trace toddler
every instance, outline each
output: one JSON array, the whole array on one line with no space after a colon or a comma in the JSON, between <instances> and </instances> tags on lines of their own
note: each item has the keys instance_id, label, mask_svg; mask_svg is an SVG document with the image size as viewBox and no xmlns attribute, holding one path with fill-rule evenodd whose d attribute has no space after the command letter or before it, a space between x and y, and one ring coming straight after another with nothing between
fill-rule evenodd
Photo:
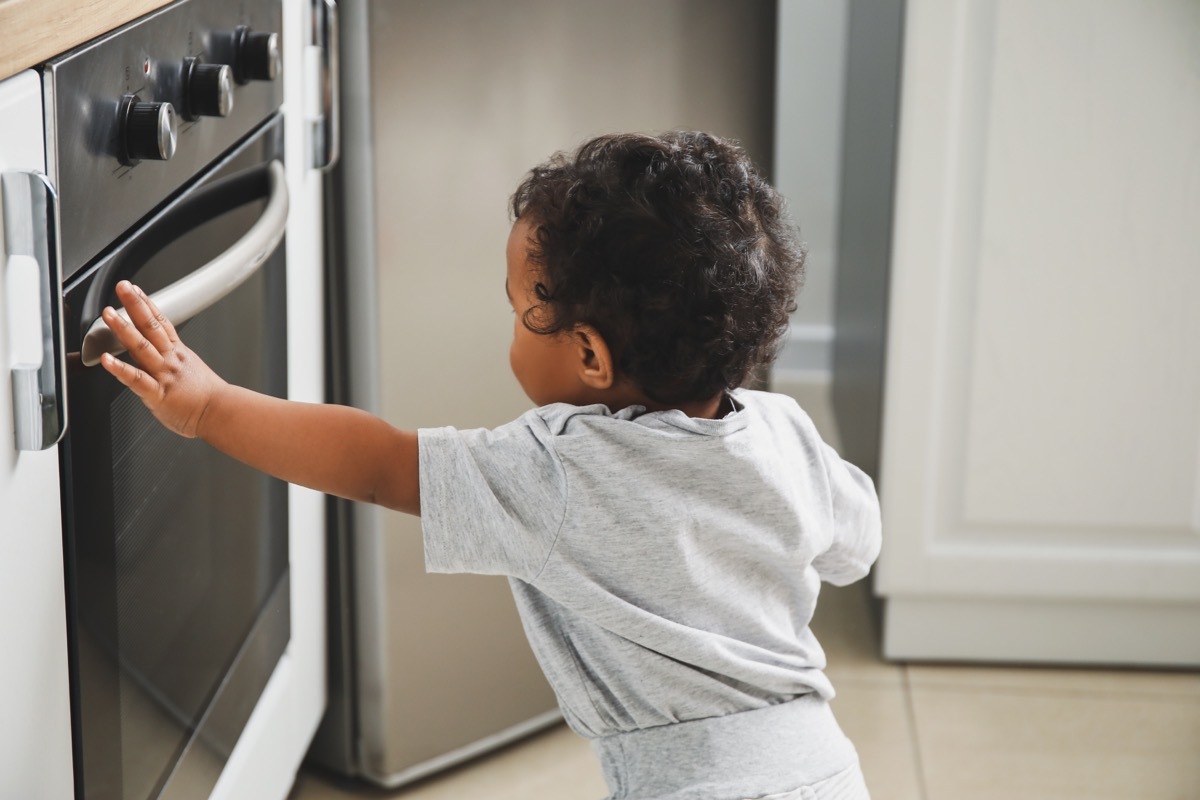
<instances>
[{"instance_id":1,"label":"toddler","mask_svg":"<svg viewBox=\"0 0 1200 800\"><path fill-rule=\"evenodd\" d=\"M144 292L124 281L116 290L132 322L107 307L103 315L137 366L105 354L102 366L138 395L163 424L282 479L421 516L427 570L508 575L525 631L571 728L592 742L613 799L717 800L868 797L854 749L833 718L824 655L809 626L822 580L841 586L864 577L881 546L877 498L870 480L821 441L808 416L788 397L738 388L771 360L786 326L803 266L803 250L776 194L736 144L700 132L602 136L531 170L512 198L506 289L514 314L511 369L536 408L496 430L398 429L358 409L284 401L225 383L191 352Z\"/></svg>"}]
</instances>

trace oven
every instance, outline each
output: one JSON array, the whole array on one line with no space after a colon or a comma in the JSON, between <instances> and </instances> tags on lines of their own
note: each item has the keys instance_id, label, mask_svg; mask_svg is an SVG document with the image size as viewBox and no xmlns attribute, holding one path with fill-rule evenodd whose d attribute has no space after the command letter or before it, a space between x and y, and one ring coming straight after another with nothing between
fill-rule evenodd
<instances>
[{"instance_id":1,"label":"oven","mask_svg":"<svg viewBox=\"0 0 1200 800\"><path fill-rule=\"evenodd\" d=\"M212 787L286 645L289 629L287 485L242 465L197 440L182 439L159 425L136 397L93 363L105 346L86 337L104 305L115 305L114 286L128 277L153 295L192 279L192 292L209 288L202 272L251 235L267 207L279 150L279 123L275 120L161 212L64 288L69 431L60 448L76 681L76 731L83 798L197 797L198 780ZM177 327L189 346L228 380L264 393L286 396L286 273L282 247L277 247L236 289L219 299L183 296L197 307L195 315ZM170 791L183 778L186 792Z\"/></svg>"},{"instance_id":2,"label":"oven","mask_svg":"<svg viewBox=\"0 0 1200 800\"><path fill-rule=\"evenodd\" d=\"M193 350L229 381L276 396L288 396L288 271L285 234L288 206L280 48L281 4L276 0L182 0L47 64L43 72L49 174L57 186L67 433L59 447L66 578L76 796L79 800L138 800L209 796L293 638L288 487L200 443L173 435L159 425L136 397L96 365L102 351L120 352L99 317L121 279L132 279L155 297Z\"/></svg>"}]
</instances>

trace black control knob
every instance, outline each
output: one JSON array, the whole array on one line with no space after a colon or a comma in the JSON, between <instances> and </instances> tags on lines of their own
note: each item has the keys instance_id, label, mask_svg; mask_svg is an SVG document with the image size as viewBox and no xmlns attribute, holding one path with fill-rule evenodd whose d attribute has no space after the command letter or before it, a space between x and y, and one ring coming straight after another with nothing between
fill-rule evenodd
<instances>
[{"instance_id":1,"label":"black control knob","mask_svg":"<svg viewBox=\"0 0 1200 800\"><path fill-rule=\"evenodd\" d=\"M234 46L236 57L234 64L234 77L238 83L243 84L251 80L272 81L277 78L281 67L281 52L279 35L275 33L255 33L243 25L234 30Z\"/></svg>"},{"instance_id":2,"label":"black control knob","mask_svg":"<svg viewBox=\"0 0 1200 800\"><path fill-rule=\"evenodd\" d=\"M175 154L177 136L177 119L174 107L169 102L141 102L136 95L128 95L123 99L121 107L122 127L121 138L124 148L122 160L129 165L143 159L167 161Z\"/></svg>"},{"instance_id":3,"label":"black control knob","mask_svg":"<svg viewBox=\"0 0 1200 800\"><path fill-rule=\"evenodd\" d=\"M188 58L184 60L183 75L183 94L185 106L182 110L183 116L188 119L195 119L201 116L225 117L232 111L234 99L234 81L232 69L226 65L201 63L198 59Z\"/></svg>"}]
</instances>

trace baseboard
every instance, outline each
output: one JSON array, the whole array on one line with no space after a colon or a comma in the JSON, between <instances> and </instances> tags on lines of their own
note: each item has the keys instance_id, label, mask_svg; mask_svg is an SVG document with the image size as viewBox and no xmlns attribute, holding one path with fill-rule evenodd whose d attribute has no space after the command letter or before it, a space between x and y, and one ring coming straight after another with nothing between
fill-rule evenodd
<instances>
[{"instance_id":1,"label":"baseboard","mask_svg":"<svg viewBox=\"0 0 1200 800\"><path fill-rule=\"evenodd\" d=\"M1183 603L1031 600L997 598L927 597L895 596L884 599L884 657L892 660L993 662L1158 667L1200 667L1200 605Z\"/></svg>"},{"instance_id":2,"label":"baseboard","mask_svg":"<svg viewBox=\"0 0 1200 800\"><path fill-rule=\"evenodd\" d=\"M783 346L775 363L775 372L800 376L829 375L832 369L834 330L833 326L828 324L800 324L790 326Z\"/></svg>"},{"instance_id":3,"label":"baseboard","mask_svg":"<svg viewBox=\"0 0 1200 800\"><path fill-rule=\"evenodd\" d=\"M769 382L770 390L798 397L814 391L827 391L831 385L833 374L829 371L780 368L777 364L771 371Z\"/></svg>"}]
</instances>

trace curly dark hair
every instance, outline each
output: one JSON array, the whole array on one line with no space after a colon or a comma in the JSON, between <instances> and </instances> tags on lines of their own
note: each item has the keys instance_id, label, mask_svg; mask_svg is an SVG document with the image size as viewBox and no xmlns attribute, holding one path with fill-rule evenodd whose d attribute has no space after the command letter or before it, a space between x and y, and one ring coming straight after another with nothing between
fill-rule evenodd
<instances>
[{"instance_id":1,"label":"curly dark hair","mask_svg":"<svg viewBox=\"0 0 1200 800\"><path fill-rule=\"evenodd\" d=\"M659 135L623 134L601 136L584 143L574 154L560 153L530 171L511 198L511 216L530 222L529 261L542 272L535 290L538 302L525 314L524 325L535 333L551 335L588 323L602 335L612 351L616 370L657 403L675 404L711 398L722 390L742 385L754 369L773 361L802 279L805 254L796 229L784 212L782 197L767 183L738 144L706 133L678 131Z\"/></svg>"}]
</instances>

